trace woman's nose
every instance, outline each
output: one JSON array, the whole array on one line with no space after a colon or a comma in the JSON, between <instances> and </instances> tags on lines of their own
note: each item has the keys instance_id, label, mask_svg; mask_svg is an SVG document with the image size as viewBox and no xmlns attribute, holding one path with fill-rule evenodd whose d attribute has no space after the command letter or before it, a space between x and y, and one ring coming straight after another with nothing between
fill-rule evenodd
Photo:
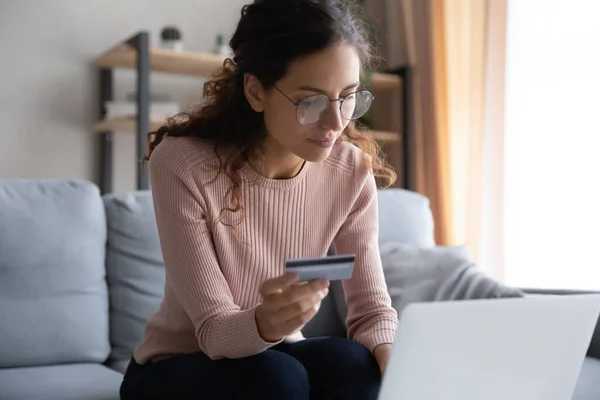
<instances>
[{"instance_id":1,"label":"woman's nose","mask_svg":"<svg viewBox=\"0 0 600 400\"><path fill-rule=\"evenodd\" d=\"M341 114L341 103L337 101L330 102L330 104L328 109L322 119L321 124L323 127L336 132L343 130L345 121Z\"/></svg>"}]
</instances>

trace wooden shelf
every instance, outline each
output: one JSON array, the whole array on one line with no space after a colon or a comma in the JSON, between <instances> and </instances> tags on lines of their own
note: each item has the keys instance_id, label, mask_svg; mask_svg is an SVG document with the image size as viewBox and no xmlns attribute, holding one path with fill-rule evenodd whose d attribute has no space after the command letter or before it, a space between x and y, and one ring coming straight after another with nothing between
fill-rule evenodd
<instances>
[{"instance_id":1,"label":"wooden shelf","mask_svg":"<svg viewBox=\"0 0 600 400\"><path fill-rule=\"evenodd\" d=\"M135 132L137 123L134 117L130 118L123 117L119 118L109 119L100 121L93 126L93 131L97 133L110 131L115 132ZM400 135L395 132L371 131L371 136L376 140L383 142L398 142L400 139ZM158 119L150 121L150 130L156 130L162 126L165 121L163 120Z\"/></svg>"},{"instance_id":2,"label":"wooden shelf","mask_svg":"<svg viewBox=\"0 0 600 400\"><path fill-rule=\"evenodd\" d=\"M137 122L135 117L128 118L126 117L120 117L118 118L108 119L102 120L94 124L92 128L94 132L98 133L110 131L117 132L135 132L137 127ZM156 119L150 120L150 130L155 130L159 128L164 124L165 120Z\"/></svg>"},{"instance_id":3,"label":"wooden shelf","mask_svg":"<svg viewBox=\"0 0 600 400\"><path fill-rule=\"evenodd\" d=\"M197 76L210 76L223 64L224 57L216 54L189 52L180 52L168 49L154 48L150 50L150 69L153 71L184 75ZM137 58L135 49L127 45L120 45L105 54L94 62L93 65L100 68L122 68L135 69L137 65Z\"/></svg>"},{"instance_id":4,"label":"wooden shelf","mask_svg":"<svg viewBox=\"0 0 600 400\"><path fill-rule=\"evenodd\" d=\"M187 51L181 52L167 49L155 48L150 49L150 69L153 71L183 75L207 77L212 76L222 65L225 58L220 55L208 53L192 52ZM127 45L120 45L107 52L101 57L93 62L94 66L100 68L118 68L135 69L137 65L136 51L131 47ZM397 89L401 87L401 80L397 75L375 72L371 75L371 84L370 89L374 91L389 91Z\"/></svg>"},{"instance_id":5,"label":"wooden shelf","mask_svg":"<svg viewBox=\"0 0 600 400\"><path fill-rule=\"evenodd\" d=\"M400 140L400 134L396 132L375 131L371 131L371 136L376 140L382 142L399 142Z\"/></svg>"},{"instance_id":6,"label":"wooden shelf","mask_svg":"<svg viewBox=\"0 0 600 400\"><path fill-rule=\"evenodd\" d=\"M401 78L397 75L384 73L374 72L371 78L371 84L369 89L375 92L383 92L396 90L401 88L402 84Z\"/></svg>"}]
</instances>

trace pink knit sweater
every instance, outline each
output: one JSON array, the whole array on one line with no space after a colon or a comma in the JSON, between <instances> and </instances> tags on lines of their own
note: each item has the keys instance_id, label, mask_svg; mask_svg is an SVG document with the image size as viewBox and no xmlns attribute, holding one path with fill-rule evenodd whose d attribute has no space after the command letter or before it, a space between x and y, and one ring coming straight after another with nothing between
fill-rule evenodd
<instances>
[{"instance_id":1,"label":"pink knit sweater","mask_svg":"<svg viewBox=\"0 0 600 400\"><path fill-rule=\"evenodd\" d=\"M258 332L255 319L255 308L260 302L259 286L265 280L283 274L285 259L324 256L333 241L338 254L357 254L352 278L343 282L348 308L348 337L361 343L371 350L381 343L393 343L398 320L387 292L378 249L378 226L377 193L374 177L369 172L359 149L346 142L337 142L327 160L315 163L306 162L299 174L292 179L272 180L259 176L248 164L243 167L242 199L245 212L243 222L236 227L237 238L227 223L236 225L241 213L224 212L219 220L221 209L231 204L227 193L231 182L225 173L217 174L218 162L211 145L192 138L165 138L152 154L150 165L150 176L157 222L166 271L165 295L158 312L149 319L143 340L133 355L138 363L165 358L177 354L201 351L213 359L246 357L263 351L276 344L263 341Z\"/></svg>"}]
</instances>

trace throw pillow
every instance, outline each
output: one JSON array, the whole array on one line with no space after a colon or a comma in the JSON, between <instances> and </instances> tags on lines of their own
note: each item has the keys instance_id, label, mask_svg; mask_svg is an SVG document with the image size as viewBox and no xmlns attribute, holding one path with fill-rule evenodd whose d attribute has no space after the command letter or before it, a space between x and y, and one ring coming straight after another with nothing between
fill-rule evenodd
<instances>
[{"instance_id":1,"label":"throw pillow","mask_svg":"<svg viewBox=\"0 0 600 400\"><path fill-rule=\"evenodd\" d=\"M512 297L521 297L525 294L520 290L506 286L488 276L475 265L466 246L437 246L429 248L423 248L396 243L386 243L381 246L380 251L384 274L393 306L399 314L409 303L416 302L444 301L491 298ZM337 281L333 291L338 314L344 324L347 316L347 309L343 292L341 285Z\"/></svg>"}]
</instances>

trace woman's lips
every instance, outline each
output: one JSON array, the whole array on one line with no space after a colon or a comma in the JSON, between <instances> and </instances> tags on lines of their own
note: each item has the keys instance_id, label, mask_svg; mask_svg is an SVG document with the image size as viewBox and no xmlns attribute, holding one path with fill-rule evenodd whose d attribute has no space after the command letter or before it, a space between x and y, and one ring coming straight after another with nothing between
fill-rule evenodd
<instances>
[{"instance_id":1,"label":"woman's lips","mask_svg":"<svg viewBox=\"0 0 600 400\"><path fill-rule=\"evenodd\" d=\"M323 140L308 139L309 141L318 146L324 148L328 148L332 147L335 142L335 138L331 138Z\"/></svg>"}]
</instances>

